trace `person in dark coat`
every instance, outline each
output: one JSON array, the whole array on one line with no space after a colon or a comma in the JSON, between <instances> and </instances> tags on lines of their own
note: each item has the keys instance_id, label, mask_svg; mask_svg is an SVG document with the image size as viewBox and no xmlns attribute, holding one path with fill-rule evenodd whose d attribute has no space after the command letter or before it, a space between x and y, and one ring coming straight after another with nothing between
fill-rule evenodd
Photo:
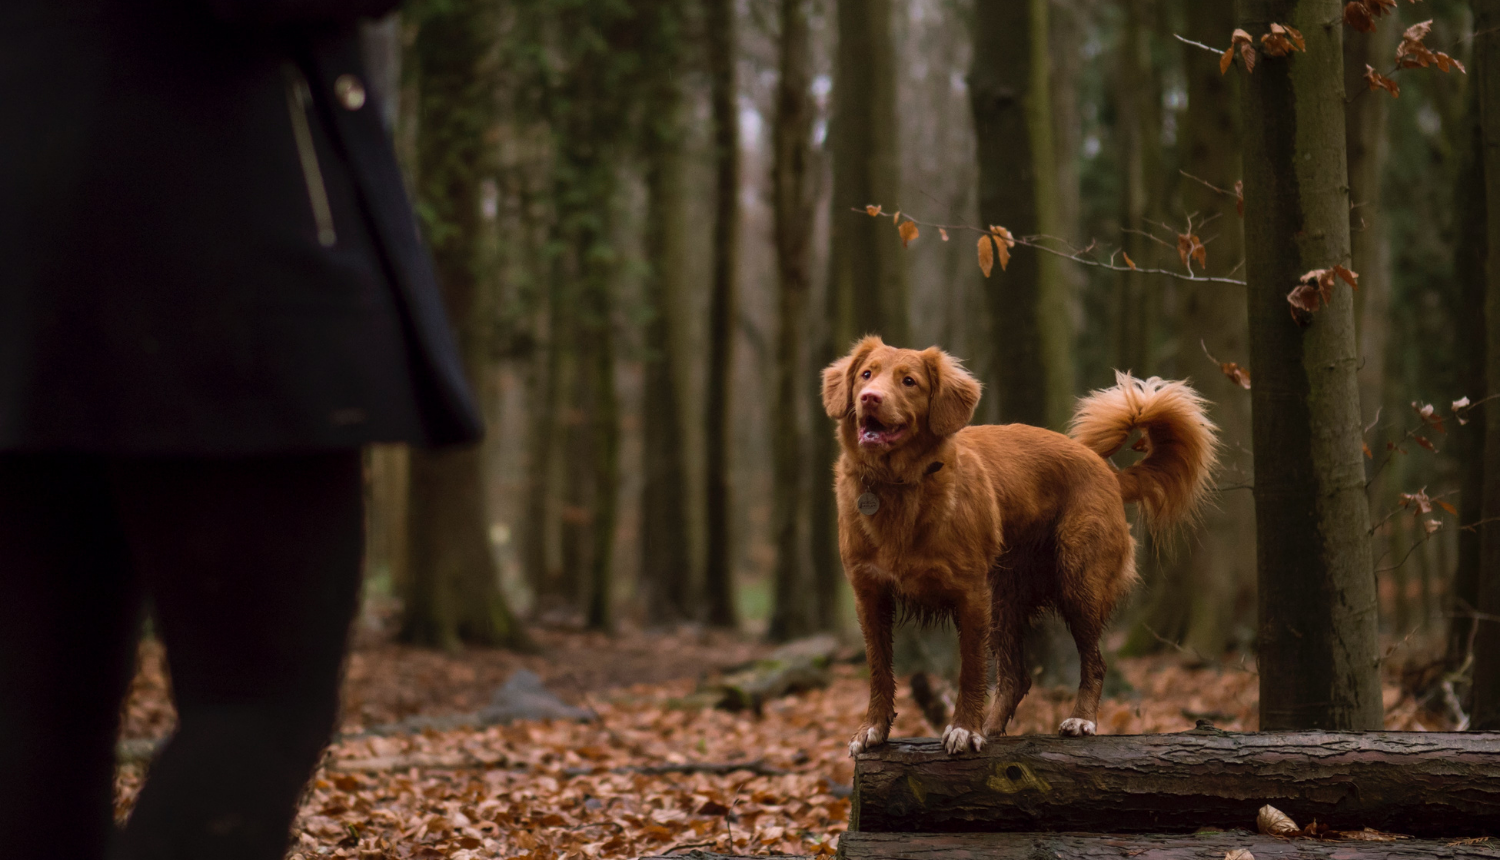
<instances>
[{"instance_id":1,"label":"person in dark coat","mask_svg":"<svg viewBox=\"0 0 1500 860\"><path fill-rule=\"evenodd\" d=\"M281 858L299 796L334 725L345 640L356 609L362 549L361 445L389 441L442 445L474 442L482 427L358 49L356 19L391 12L395 0L8 0L0 6L0 369L0 856L22 858ZM111 826L114 744L146 603L168 659L179 725L154 763L123 832Z\"/></svg>"}]
</instances>

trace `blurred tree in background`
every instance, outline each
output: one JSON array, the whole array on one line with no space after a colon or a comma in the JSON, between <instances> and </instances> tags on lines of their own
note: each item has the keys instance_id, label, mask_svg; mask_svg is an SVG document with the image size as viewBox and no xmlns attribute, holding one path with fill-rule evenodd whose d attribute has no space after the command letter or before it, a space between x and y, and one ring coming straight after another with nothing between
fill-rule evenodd
<instances>
[{"instance_id":1,"label":"blurred tree in background","mask_svg":"<svg viewBox=\"0 0 1500 860\"><path fill-rule=\"evenodd\" d=\"M482 450L433 455L382 449L371 453L371 586L403 598L407 635L431 643L519 643L508 605L530 624L581 626L711 624L784 638L849 627L830 490L834 436L816 403L818 370L867 330L915 348L937 344L964 358L987 382L979 418L1064 426L1079 393L1111 383L1113 369L1189 378L1209 400L1226 442L1213 511L1176 546L1142 540L1143 585L1107 645L1142 652L1176 646L1207 660L1272 643L1256 606L1323 606L1356 579L1376 587L1357 596L1362 660L1378 630L1454 671L1468 666L1477 608L1495 574L1483 550L1485 406L1464 408L1498 389L1485 362L1486 166L1481 145L1482 69L1396 68L1407 29L1432 19L1425 46L1469 63L1476 23L1465 0L1405 4L1364 27L1302 27L1306 50L1267 52L1265 23L1340 17L1334 0L1234 4L1165 0L1046 2L766 0L423 0L400 22L403 81L395 131L491 429ZM925 227L906 248L891 217L898 211L928 223L1006 228L1022 241L986 279L976 264L973 234ZM1305 272L1339 265L1359 274L1357 292L1340 281L1302 327L1287 299ZM1313 91L1331 113L1287 129ZM1311 382L1323 353L1337 357L1337 385ZM1233 34L1239 19L1259 64L1250 73ZM1367 67L1397 84L1400 96L1370 88ZM1197 238L1205 256L1186 265L1179 244ZM1295 204L1283 180L1308 173ZM1303 504L1321 486L1341 502ZM1307 236L1315 214L1324 252Z\"/></svg>"}]
</instances>

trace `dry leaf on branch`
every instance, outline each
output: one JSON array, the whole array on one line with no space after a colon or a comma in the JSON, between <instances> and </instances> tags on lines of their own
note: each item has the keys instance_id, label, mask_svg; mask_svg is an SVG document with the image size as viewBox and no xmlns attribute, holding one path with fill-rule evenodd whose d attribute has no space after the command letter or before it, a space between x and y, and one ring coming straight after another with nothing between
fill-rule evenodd
<instances>
[{"instance_id":1,"label":"dry leaf on branch","mask_svg":"<svg viewBox=\"0 0 1500 860\"><path fill-rule=\"evenodd\" d=\"M994 248L990 235L986 234L980 237L978 244L978 264L985 278L990 277L994 263Z\"/></svg>"},{"instance_id":2,"label":"dry leaf on branch","mask_svg":"<svg viewBox=\"0 0 1500 860\"><path fill-rule=\"evenodd\" d=\"M1400 507L1405 508L1412 507L1414 515L1419 518L1423 515L1432 514L1432 501L1423 488L1413 493L1401 493L1399 497Z\"/></svg>"},{"instance_id":3,"label":"dry leaf on branch","mask_svg":"<svg viewBox=\"0 0 1500 860\"><path fill-rule=\"evenodd\" d=\"M1200 268L1204 268L1206 264L1206 247L1198 236L1188 233L1177 235L1177 249L1183 265L1192 273L1192 267L1189 260L1197 262Z\"/></svg>"},{"instance_id":4,"label":"dry leaf on branch","mask_svg":"<svg viewBox=\"0 0 1500 860\"><path fill-rule=\"evenodd\" d=\"M1397 68L1425 68L1436 64L1442 72L1448 72L1455 68L1466 75L1466 69L1460 61L1442 52L1432 52L1423 42L1431 30L1432 19L1412 26L1404 31L1401 43L1397 46L1396 58Z\"/></svg>"},{"instance_id":5,"label":"dry leaf on branch","mask_svg":"<svg viewBox=\"0 0 1500 860\"><path fill-rule=\"evenodd\" d=\"M1234 362L1222 362L1220 365L1221 372L1231 381L1244 389L1249 390L1251 386L1250 372L1247 368L1243 368Z\"/></svg>"},{"instance_id":6,"label":"dry leaf on branch","mask_svg":"<svg viewBox=\"0 0 1500 860\"><path fill-rule=\"evenodd\" d=\"M1257 816L1257 829L1261 834L1276 836L1290 836L1299 833L1300 829L1289 816L1272 806L1266 805L1259 809Z\"/></svg>"},{"instance_id":7,"label":"dry leaf on branch","mask_svg":"<svg viewBox=\"0 0 1500 860\"><path fill-rule=\"evenodd\" d=\"M1226 73L1233 62L1236 49L1238 51L1247 73L1253 73L1256 62L1256 53L1253 40L1249 33L1240 28L1233 31L1231 45L1223 54L1220 61L1221 75Z\"/></svg>"},{"instance_id":8,"label":"dry leaf on branch","mask_svg":"<svg viewBox=\"0 0 1500 860\"><path fill-rule=\"evenodd\" d=\"M1002 226L990 225L990 233L994 238L997 251L998 261L1003 271L1007 269L1010 258L1010 249L1015 246L1016 242L1010 230Z\"/></svg>"},{"instance_id":9,"label":"dry leaf on branch","mask_svg":"<svg viewBox=\"0 0 1500 860\"><path fill-rule=\"evenodd\" d=\"M1300 323L1305 321L1296 314L1298 310L1310 313L1316 312L1321 306L1331 303L1333 290L1337 280L1343 280L1356 290L1358 285L1358 274L1340 265L1336 265L1330 268L1312 270L1302 276L1299 285L1290 292L1287 298L1293 309L1292 316Z\"/></svg>"},{"instance_id":10,"label":"dry leaf on branch","mask_svg":"<svg viewBox=\"0 0 1500 860\"><path fill-rule=\"evenodd\" d=\"M1469 419L1465 415L1471 405L1470 399L1466 396L1452 402L1452 409L1456 418L1461 426L1466 425Z\"/></svg>"},{"instance_id":11,"label":"dry leaf on branch","mask_svg":"<svg viewBox=\"0 0 1500 860\"><path fill-rule=\"evenodd\" d=\"M1274 57L1283 57L1294 51L1306 52L1305 41L1301 33L1292 26L1273 23L1269 26L1271 31L1261 37L1262 49L1265 54Z\"/></svg>"},{"instance_id":12,"label":"dry leaf on branch","mask_svg":"<svg viewBox=\"0 0 1500 860\"><path fill-rule=\"evenodd\" d=\"M1384 89L1394 97L1399 97L1400 93L1399 85L1391 79L1379 73L1371 66L1367 64L1364 79L1368 82L1370 90Z\"/></svg>"},{"instance_id":13,"label":"dry leaf on branch","mask_svg":"<svg viewBox=\"0 0 1500 860\"><path fill-rule=\"evenodd\" d=\"M883 206L871 204L865 207L865 211L872 217L876 217L883 214Z\"/></svg>"},{"instance_id":14,"label":"dry leaf on branch","mask_svg":"<svg viewBox=\"0 0 1500 860\"><path fill-rule=\"evenodd\" d=\"M909 246L910 242L916 239L920 235L917 225L912 221L908 220L900 224L898 229L904 247Z\"/></svg>"},{"instance_id":15,"label":"dry leaf on branch","mask_svg":"<svg viewBox=\"0 0 1500 860\"><path fill-rule=\"evenodd\" d=\"M1374 32L1376 28L1375 20L1396 7L1396 0L1351 0L1344 8L1343 19L1346 24L1356 31L1364 33Z\"/></svg>"},{"instance_id":16,"label":"dry leaf on branch","mask_svg":"<svg viewBox=\"0 0 1500 860\"><path fill-rule=\"evenodd\" d=\"M1121 253L1124 261L1130 270L1137 270L1137 266L1128 254L1128 253L1122 250Z\"/></svg>"},{"instance_id":17,"label":"dry leaf on branch","mask_svg":"<svg viewBox=\"0 0 1500 860\"><path fill-rule=\"evenodd\" d=\"M949 236L945 228L939 228L940 237L942 242L949 242Z\"/></svg>"},{"instance_id":18,"label":"dry leaf on branch","mask_svg":"<svg viewBox=\"0 0 1500 860\"><path fill-rule=\"evenodd\" d=\"M1412 401L1411 407L1426 425L1441 433L1447 434L1442 417L1437 415L1435 408L1432 404L1423 404L1418 401Z\"/></svg>"}]
</instances>

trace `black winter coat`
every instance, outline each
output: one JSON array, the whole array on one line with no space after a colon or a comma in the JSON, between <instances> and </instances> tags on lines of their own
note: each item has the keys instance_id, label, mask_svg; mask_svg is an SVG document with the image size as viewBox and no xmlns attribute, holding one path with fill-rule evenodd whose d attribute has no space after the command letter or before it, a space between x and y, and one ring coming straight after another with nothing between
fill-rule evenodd
<instances>
[{"instance_id":1,"label":"black winter coat","mask_svg":"<svg viewBox=\"0 0 1500 860\"><path fill-rule=\"evenodd\" d=\"M0 450L65 450L107 453L220 455L351 447L378 440L441 444L475 440L482 429L378 109L365 86L354 26L357 15L381 14L397 4L389 0L0 0Z\"/></svg>"}]
</instances>

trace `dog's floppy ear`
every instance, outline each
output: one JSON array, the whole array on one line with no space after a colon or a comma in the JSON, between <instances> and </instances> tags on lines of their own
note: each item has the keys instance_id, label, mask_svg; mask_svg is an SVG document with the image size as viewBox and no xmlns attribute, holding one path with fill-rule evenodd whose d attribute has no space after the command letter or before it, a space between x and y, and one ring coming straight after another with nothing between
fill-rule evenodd
<instances>
[{"instance_id":1,"label":"dog's floppy ear","mask_svg":"<svg viewBox=\"0 0 1500 860\"><path fill-rule=\"evenodd\" d=\"M853 371L864 358L877 348L884 345L880 337L875 335L870 335L857 342L848 355L832 364L823 371L822 384L822 400L828 417L838 419L843 417L852 409L852 379Z\"/></svg>"},{"instance_id":2,"label":"dog's floppy ear","mask_svg":"<svg viewBox=\"0 0 1500 860\"><path fill-rule=\"evenodd\" d=\"M955 434L971 421L981 395L981 384L954 359L946 353L934 347L923 352L932 386L928 414L928 426L932 433L940 437Z\"/></svg>"}]
</instances>

